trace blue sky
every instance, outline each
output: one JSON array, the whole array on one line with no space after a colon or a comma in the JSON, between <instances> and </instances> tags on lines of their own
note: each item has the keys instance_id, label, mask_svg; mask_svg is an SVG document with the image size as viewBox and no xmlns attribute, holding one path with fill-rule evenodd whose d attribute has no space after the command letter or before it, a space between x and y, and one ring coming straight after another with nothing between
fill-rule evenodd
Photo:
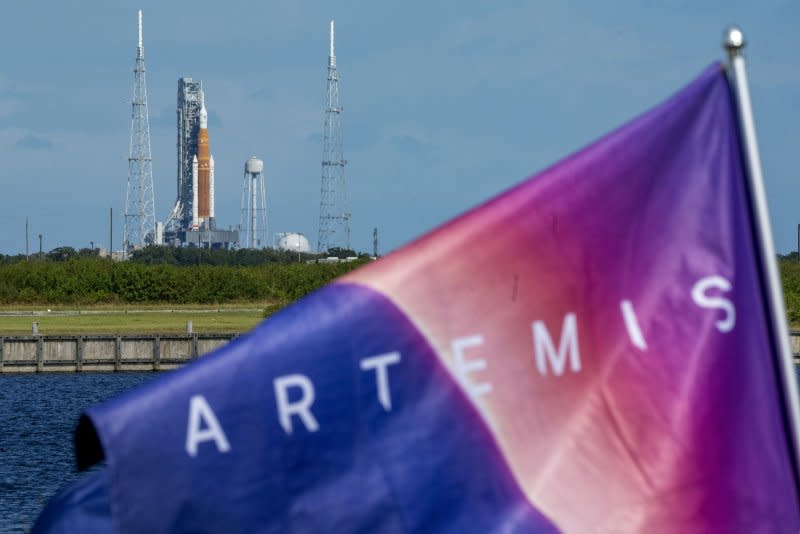
<instances>
[{"instance_id":1,"label":"blue sky","mask_svg":"<svg viewBox=\"0 0 800 534\"><path fill-rule=\"evenodd\" d=\"M0 151L0 254L23 252L25 216L30 218L32 248L39 247L35 235L43 234L44 247L108 245L108 211L114 207L114 247L120 246L126 182L137 8L144 9L144 30L157 216L163 220L176 197L175 111L177 78L188 75L204 81L216 175L218 224L238 224L243 163L253 153L265 159L271 232L298 231L316 242L329 17L335 17L350 205L352 243L358 250L372 250L372 227L379 227L381 253L393 249L552 163L664 99L724 54L719 46L723 28L734 21L743 27L749 42L748 65L777 250L785 252L795 249L800 177L795 159L800 149L800 63L796 49L800 2L721 2L436 2L372 3L200 1L187 2L15 2L5 5L0 27Z\"/></svg>"}]
</instances>

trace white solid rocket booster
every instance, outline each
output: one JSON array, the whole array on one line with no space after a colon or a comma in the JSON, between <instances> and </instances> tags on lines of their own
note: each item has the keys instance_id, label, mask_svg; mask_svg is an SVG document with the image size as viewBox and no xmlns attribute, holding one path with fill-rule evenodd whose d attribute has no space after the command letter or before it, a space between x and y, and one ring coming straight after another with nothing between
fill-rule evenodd
<instances>
[{"instance_id":1,"label":"white solid rocket booster","mask_svg":"<svg viewBox=\"0 0 800 534\"><path fill-rule=\"evenodd\" d=\"M209 175L209 186L210 198L209 203L209 217L214 219L215 215L215 181L214 175L215 171L213 154L210 156Z\"/></svg>"},{"instance_id":2,"label":"white solid rocket booster","mask_svg":"<svg viewBox=\"0 0 800 534\"><path fill-rule=\"evenodd\" d=\"M192 227L196 229L199 225L198 218L198 160L196 154L193 158L192 169L192 175L193 179L192 186L193 193L192 214Z\"/></svg>"}]
</instances>

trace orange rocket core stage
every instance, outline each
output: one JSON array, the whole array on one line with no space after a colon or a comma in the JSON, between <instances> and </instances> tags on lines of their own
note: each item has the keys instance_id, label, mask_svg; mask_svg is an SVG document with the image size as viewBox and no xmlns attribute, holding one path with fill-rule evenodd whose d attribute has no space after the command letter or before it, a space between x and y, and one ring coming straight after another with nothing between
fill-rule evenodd
<instances>
[{"instance_id":1,"label":"orange rocket core stage","mask_svg":"<svg viewBox=\"0 0 800 534\"><path fill-rule=\"evenodd\" d=\"M197 215L201 220L205 220L211 216L211 211L210 204L211 200L210 167L210 153L208 133L207 128L200 128L198 135L197 148L198 172L198 189L197 196L198 206Z\"/></svg>"}]
</instances>

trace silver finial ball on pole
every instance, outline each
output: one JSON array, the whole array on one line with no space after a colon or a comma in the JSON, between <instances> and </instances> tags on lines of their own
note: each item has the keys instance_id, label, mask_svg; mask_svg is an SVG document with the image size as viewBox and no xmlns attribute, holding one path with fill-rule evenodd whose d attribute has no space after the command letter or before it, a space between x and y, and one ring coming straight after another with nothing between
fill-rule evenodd
<instances>
[{"instance_id":1,"label":"silver finial ball on pole","mask_svg":"<svg viewBox=\"0 0 800 534\"><path fill-rule=\"evenodd\" d=\"M741 53L741 51L746 45L746 43L743 32L739 27L734 25L727 28L724 33L723 43L723 47L727 50L730 55L735 55Z\"/></svg>"}]
</instances>

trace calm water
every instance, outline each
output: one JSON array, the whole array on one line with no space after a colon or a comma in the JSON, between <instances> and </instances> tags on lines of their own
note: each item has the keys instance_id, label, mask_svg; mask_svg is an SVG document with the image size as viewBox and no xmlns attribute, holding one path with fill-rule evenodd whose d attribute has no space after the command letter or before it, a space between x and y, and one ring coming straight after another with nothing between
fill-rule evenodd
<instances>
[{"instance_id":1,"label":"calm water","mask_svg":"<svg viewBox=\"0 0 800 534\"><path fill-rule=\"evenodd\" d=\"M0 375L0 533L24 532L32 525L46 501L64 485L78 478L74 465L72 433L82 410L155 377L155 373L58 373L56 374Z\"/></svg>"},{"instance_id":2,"label":"calm water","mask_svg":"<svg viewBox=\"0 0 800 534\"><path fill-rule=\"evenodd\" d=\"M0 533L25 532L32 524L47 500L63 486L78 478L74 465L72 431L82 410L155 377L156 373L57 373L59 374L0 375Z\"/></svg>"}]
</instances>

